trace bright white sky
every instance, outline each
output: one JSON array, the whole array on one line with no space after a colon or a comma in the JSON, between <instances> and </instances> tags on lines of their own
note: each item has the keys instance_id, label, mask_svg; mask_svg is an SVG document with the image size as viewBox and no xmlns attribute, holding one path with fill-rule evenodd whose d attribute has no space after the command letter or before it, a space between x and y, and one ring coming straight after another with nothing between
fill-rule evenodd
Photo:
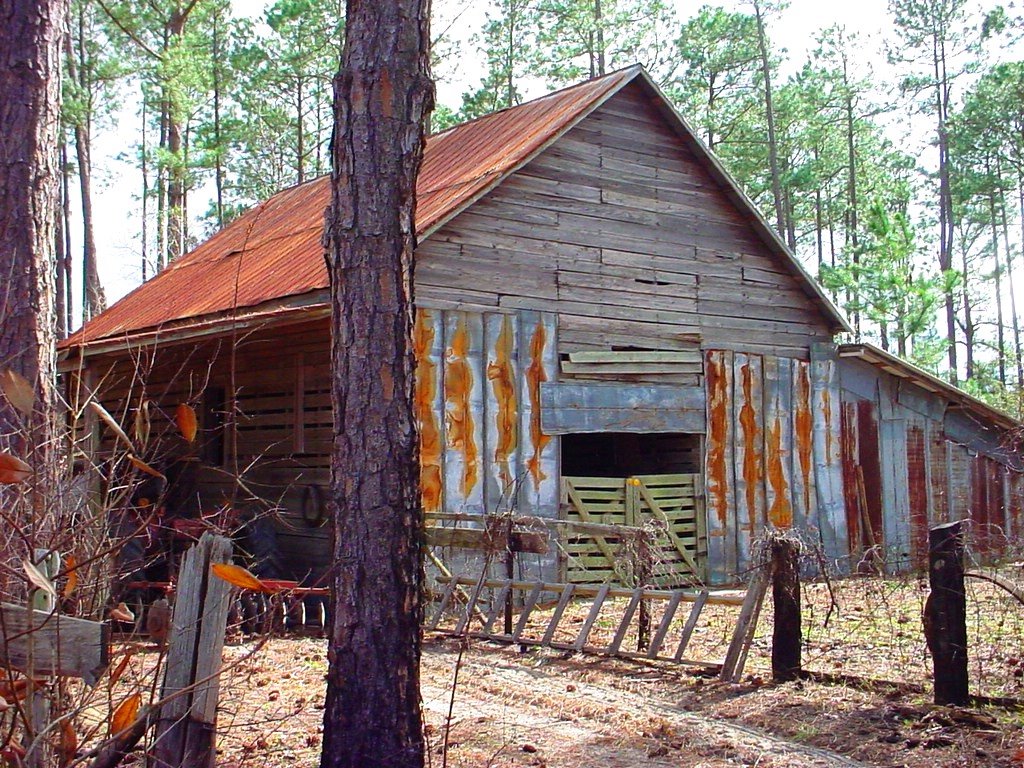
<instances>
[{"instance_id":1,"label":"bright white sky","mask_svg":"<svg viewBox=\"0 0 1024 768\"><path fill-rule=\"evenodd\" d=\"M140 283L140 252L137 234L140 229L140 206L137 198L141 185L139 171L123 156L131 153L129 144L135 141L135 127L138 122L134 104L125 108L115 120L115 125L97 137L97 148L94 155L96 189L94 206L97 213L96 239L100 257L100 274L110 304ZM888 22L885 0L859 0L855 2L837 2L833 0L793 0L781 17L772 22L769 31L776 44L788 50L793 69L799 67L812 49L817 32L833 24L840 24L862 35L861 48L864 58L881 66L880 31ZM464 9L452 27L452 37L463 41L463 47L456 66L437 74L444 79L438 83L438 101L455 108L459 105L462 93L478 83L481 75L479 56L468 39L482 26L487 4L472 0L435 0L435 14L450 18L459 8ZM261 0L233 0L238 14L258 18L266 4ZM703 3L690 0L675 0L678 17L682 20L693 15ZM205 203L194 192L191 202L194 210L204 209ZM724 0L722 5L749 10L742 1ZM527 97L542 95L541 87ZM124 131L117 131L117 120L123 125Z\"/></svg>"}]
</instances>

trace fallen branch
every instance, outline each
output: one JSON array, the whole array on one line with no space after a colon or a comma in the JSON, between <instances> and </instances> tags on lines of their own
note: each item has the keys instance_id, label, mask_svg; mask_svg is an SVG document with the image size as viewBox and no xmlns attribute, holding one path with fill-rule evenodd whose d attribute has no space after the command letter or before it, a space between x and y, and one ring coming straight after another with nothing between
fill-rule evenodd
<instances>
[{"instance_id":1,"label":"fallen branch","mask_svg":"<svg viewBox=\"0 0 1024 768\"><path fill-rule=\"evenodd\" d=\"M1024 606L1024 588L1012 582L997 575L978 571L965 571L964 576L987 581L1005 590L1020 603Z\"/></svg>"}]
</instances>

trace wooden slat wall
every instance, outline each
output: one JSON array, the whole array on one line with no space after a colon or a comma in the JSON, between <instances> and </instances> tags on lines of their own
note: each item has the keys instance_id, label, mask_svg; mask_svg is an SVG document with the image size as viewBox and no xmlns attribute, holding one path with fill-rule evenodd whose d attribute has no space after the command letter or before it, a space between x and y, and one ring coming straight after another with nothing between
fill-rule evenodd
<instances>
[{"instance_id":1,"label":"wooden slat wall","mask_svg":"<svg viewBox=\"0 0 1024 768\"><path fill-rule=\"evenodd\" d=\"M807 359L810 343L829 339L827 324L787 270L752 232L748 219L735 207L672 132L640 89L627 88L475 205L420 244L416 293L423 305L441 308L534 310L559 313L560 353L621 349L675 351L693 350L697 339L707 348L732 349ZM700 369L627 374L625 380L692 384ZM570 365L566 377L589 375Z\"/></svg>"}]
</instances>

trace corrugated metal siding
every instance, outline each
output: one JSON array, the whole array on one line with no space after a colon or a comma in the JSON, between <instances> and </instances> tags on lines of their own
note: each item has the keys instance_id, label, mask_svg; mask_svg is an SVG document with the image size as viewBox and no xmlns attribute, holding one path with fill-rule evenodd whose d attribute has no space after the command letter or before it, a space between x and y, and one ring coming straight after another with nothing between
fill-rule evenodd
<instances>
[{"instance_id":1,"label":"corrugated metal siding","mask_svg":"<svg viewBox=\"0 0 1024 768\"><path fill-rule=\"evenodd\" d=\"M556 320L553 314L526 312L516 314L478 313L451 310L419 309L416 322L417 374L415 400L421 439L421 472L424 509L428 512L482 513L504 511L513 506L522 513L553 517L558 515L558 453L556 440L542 431L540 424L540 384L557 377Z\"/></svg>"},{"instance_id":2,"label":"corrugated metal siding","mask_svg":"<svg viewBox=\"0 0 1024 768\"><path fill-rule=\"evenodd\" d=\"M841 516L843 511L839 414L834 362L830 360L807 361L715 350L705 352L705 371L707 391L707 437L705 464L708 519L709 568L714 582L731 581L741 578L749 565L751 539L766 525L782 528L796 527L805 530L811 538L821 540L828 558L845 556L846 526Z\"/></svg>"}]
</instances>

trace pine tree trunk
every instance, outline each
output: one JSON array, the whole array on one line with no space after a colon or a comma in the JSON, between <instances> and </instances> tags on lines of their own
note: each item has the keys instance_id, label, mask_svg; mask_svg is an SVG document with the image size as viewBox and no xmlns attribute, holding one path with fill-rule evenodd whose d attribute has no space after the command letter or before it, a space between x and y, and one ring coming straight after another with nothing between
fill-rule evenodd
<instances>
[{"instance_id":1,"label":"pine tree trunk","mask_svg":"<svg viewBox=\"0 0 1024 768\"><path fill-rule=\"evenodd\" d=\"M35 386L37 404L27 430L22 416L0 396L0 448L27 458L38 470L51 466L47 459L54 446L55 396L54 236L57 228L59 195L60 53L68 9L66 0L12 0L0 6L0 124L3 134L0 144L0 260L0 359L3 367L15 371Z\"/></svg>"},{"instance_id":2,"label":"pine tree trunk","mask_svg":"<svg viewBox=\"0 0 1024 768\"><path fill-rule=\"evenodd\" d=\"M771 80L771 73L766 34L763 21L763 14L760 2L755 1L753 5L756 17L763 89L765 112L768 136L768 154L769 168L776 220L776 229L781 238L786 236L783 195L778 154L778 146L775 123L773 96Z\"/></svg>"},{"instance_id":3,"label":"pine tree trunk","mask_svg":"<svg viewBox=\"0 0 1024 768\"><path fill-rule=\"evenodd\" d=\"M414 196L425 128L434 97L429 74L428 0L379 0L375 3L349 2L342 67L335 80L335 129L333 147L333 200L327 215L325 238L329 251L333 322L332 355L334 438L332 458L332 514L335 525L335 573L322 768L422 767L424 752L419 694L420 628L422 612L422 512L419 492L418 439L412 403L414 366L411 342L413 304Z\"/></svg>"}]
</instances>

